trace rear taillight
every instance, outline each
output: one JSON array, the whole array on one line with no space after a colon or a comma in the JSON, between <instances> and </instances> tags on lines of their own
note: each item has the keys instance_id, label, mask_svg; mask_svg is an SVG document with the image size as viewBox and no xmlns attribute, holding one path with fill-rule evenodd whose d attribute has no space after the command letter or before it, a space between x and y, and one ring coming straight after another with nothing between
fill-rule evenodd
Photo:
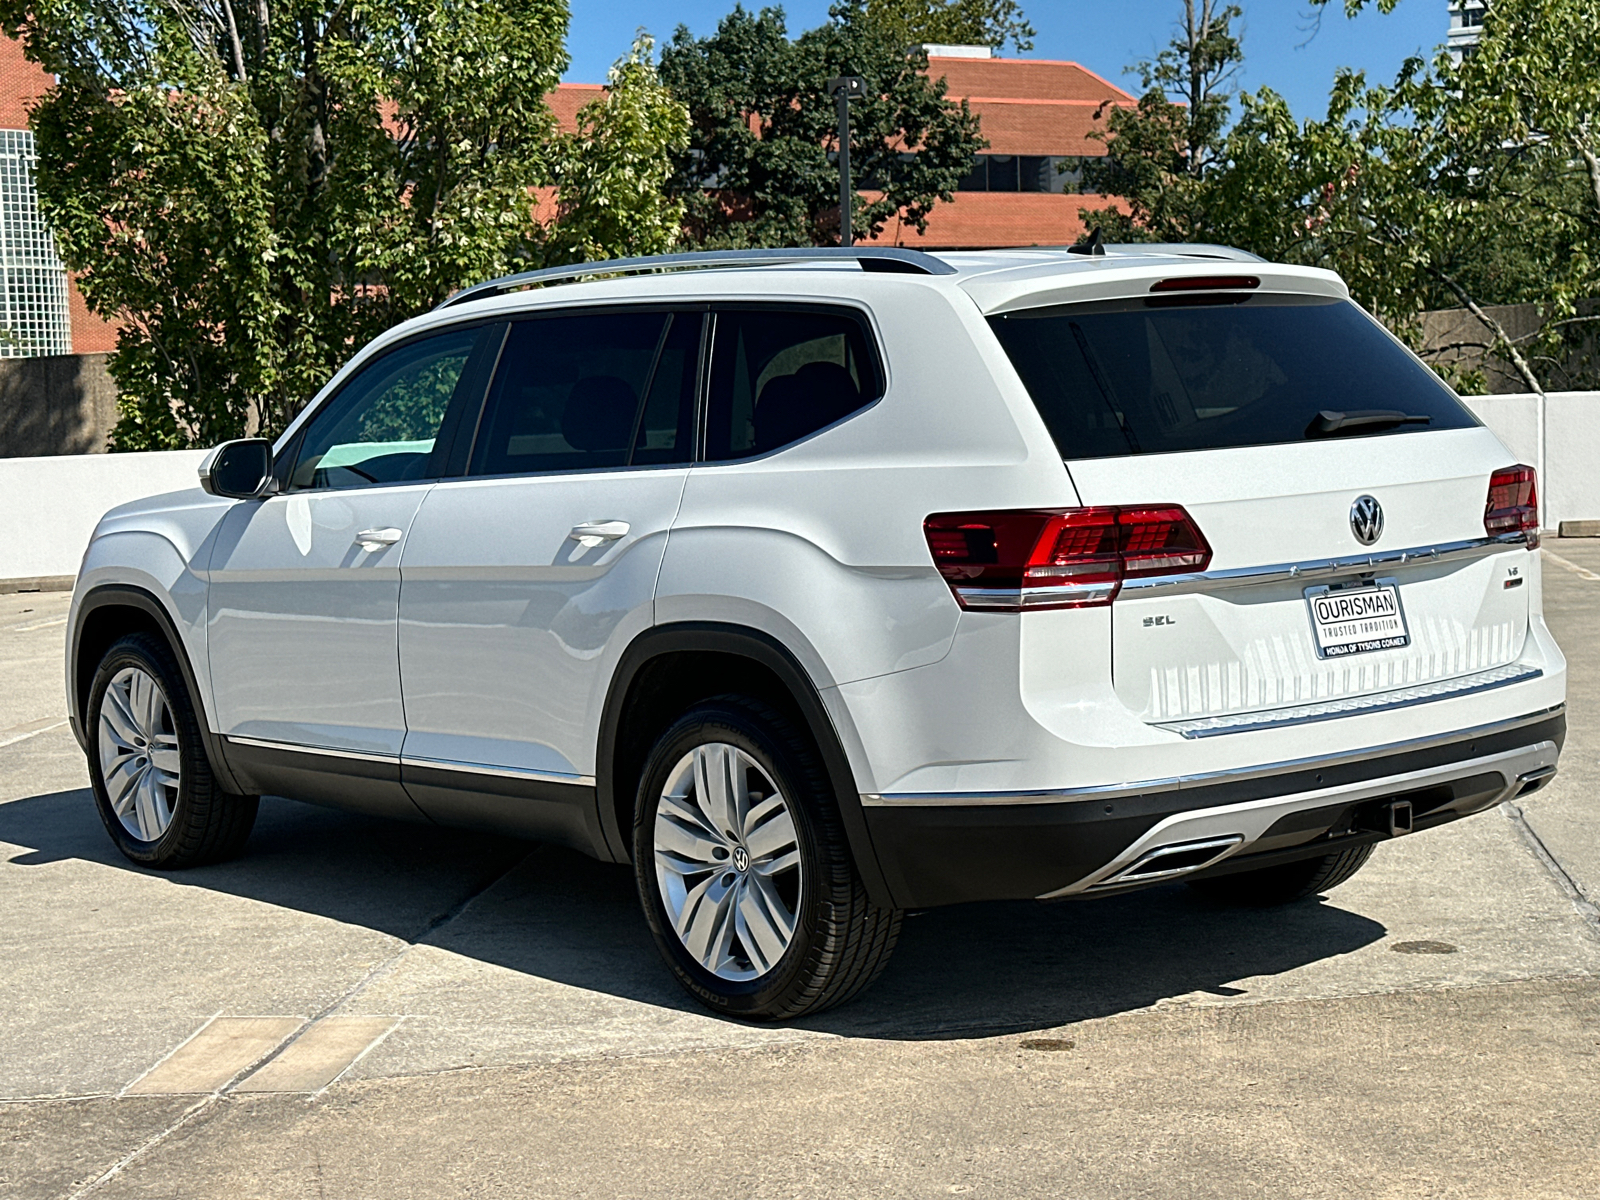
<instances>
[{"instance_id":1,"label":"rear taillight","mask_svg":"<svg viewBox=\"0 0 1600 1200\"><path fill-rule=\"evenodd\" d=\"M1539 523L1536 472L1533 467L1519 464L1496 470L1491 476L1484 515L1484 529L1491 536L1520 533L1525 535L1530 549L1539 546Z\"/></svg>"},{"instance_id":2,"label":"rear taillight","mask_svg":"<svg viewBox=\"0 0 1600 1200\"><path fill-rule=\"evenodd\" d=\"M1171 505L1146 506L933 514L924 521L925 535L935 563L963 608L997 611L1086 607L1110 604L1125 579L1204 571L1212 553L1199 529L1182 507Z\"/></svg>"}]
</instances>

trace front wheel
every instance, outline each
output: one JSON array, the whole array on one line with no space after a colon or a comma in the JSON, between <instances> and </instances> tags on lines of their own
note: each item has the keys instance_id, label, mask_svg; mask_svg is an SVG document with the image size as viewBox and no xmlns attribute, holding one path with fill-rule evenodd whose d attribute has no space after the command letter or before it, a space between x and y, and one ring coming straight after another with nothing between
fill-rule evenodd
<instances>
[{"instance_id":1,"label":"front wheel","mask_svg":"<svg viewBox=\"0 0 1600 1200\"><path fill-rule=\"evenodd\" d=\"M175 869L216 861L238 853L250 833L257 812L258 797L229 794L215 781L203 746L197 714L175 657L163 641L143 632L123 636L105 654L91 684L87 714L91 783L102 821L123 854L137 864L159 869Z\"/></svg>"},{"instance_id":2,"label":"front wheel","mask_svg":"<svg viewBox=\"0 0 1600 1200\"><path fill-rule=\"evenodd\" d=\"M637 800L633 842L636 881L647 920L664 958L682 986L709 1008L728 1015L761 1020L788 1019L834 1006L852 997L881 973L899 935L901 913L872 904L853 864L834 795L817 755L795 724L763 703L732 696L709 700L678 719L658 740L645 765Z\"/></svg>"}]
</instances>

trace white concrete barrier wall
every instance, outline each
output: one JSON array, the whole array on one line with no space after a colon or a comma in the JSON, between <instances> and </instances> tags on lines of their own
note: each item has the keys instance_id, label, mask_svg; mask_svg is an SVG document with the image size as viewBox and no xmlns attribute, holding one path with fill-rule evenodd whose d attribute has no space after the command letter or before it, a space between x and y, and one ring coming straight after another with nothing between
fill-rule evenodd
<instances>
[{"instance_id":1,"label":"white concrete barrier wall","mask_svg":"<svg viewBox=\"0 0 1600 1200\"><path fill-rule=\"evenodd\" d=\"M204 450L0 459L0 580L75 575L95 525L106 510L135 499L196 486L196 471ZM1465 402L1501 439L1514 457L1539 468L1543 524L1553 529L1562 521L1600 519L1600 392L1549 393L1542 402L1534 395L1501 395L1465 398Z\"/></svg>"},{"instance_id":2,"label":"white concrete barrier wall","mask_svg":"<svg viewBox=\"0 0 1600 1200\"><path fill-rule=\"evenodd\" d=\"M106 510L140 498L197 486L197 469L206 451L155 452L72 455L26 458L0 458L0 580L76 575L95 525Z\"/></svg>"},{"instance_id":3,"label":"white concrete barrier wall","mask_svg":"<svg viewBox=\"0 0 1600 1200\"><path fill-rule=\"evenodd\" d=\"M1555 529L1563 521L1600 520L1600 392L1552 392L1541 398L1533 394L1501 395L1463 398L1465 403L1505 444L1518 460L1538 468L1542 525Z\"/></svg>"}]
</instances>

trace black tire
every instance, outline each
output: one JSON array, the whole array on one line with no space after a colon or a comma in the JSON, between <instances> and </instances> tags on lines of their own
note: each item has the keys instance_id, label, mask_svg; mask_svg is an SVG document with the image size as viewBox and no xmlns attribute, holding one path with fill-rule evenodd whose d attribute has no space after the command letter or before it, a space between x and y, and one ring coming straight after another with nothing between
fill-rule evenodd
<instances>
[{"instance_id":1,"label":"black tire","mask_svg":"<svg viewBox=\"0 0 1600 1200\"><path fill-rule=\"evenodd\" d=\"M1339 886L1353 876L1371 857L1375 846L1369 844L1320 857L1304 859L1286 864L1211 878L1190 880L1190 886L1210 899L1227 904L1264 907L1286 904L1311 897Z\"/></svg>"},{"instance_id":2,"label":"black tire","mask_svg":"<svg viewBox=\"0 0 1600 1200\"><path fill-rule=\"evenodd\" d=\"M194 704L174 655L163 639L143 632L125 635L109 648L97 669L90 688L86 725L91 783L100 817L122 854L139 865L160 870L179 869L220 861L240 853L250 833L258 810L259 797L235 795L223 790L216 780L207 757ZM118 673L132 666L155 678L166 700L181 765L176 799L171 808L171 819L163 834L151 840L143 840L127 829L113 807L103 774L98 733L107 690Z\"/></svg>"},{"instance_id":3,"label":"black tire","mask_svg":"<svg viewBox=\"0 0 1600 1200\"><path fill-rule=\"evenodd\" d=\"M744 697L722 696L701 703L674 723L657 741L645 764L636 801L633 843L635 875L642 906L658 948L680 984L701 1003L720 1014L761 1021L790 1019L836 1006L855 996L882 973L900 933L902 913L873 904L855 867L840 818L838 803L812 742L791 721L767 705ZM692 956L672 925L656 874L654 833L658 806L671 774L696 747L717 743L735 746L767 774L785 799L794 821L801 877L792 939L783 954L764 974L743 982L718 977Z\"/></svg>"}]
</instances>

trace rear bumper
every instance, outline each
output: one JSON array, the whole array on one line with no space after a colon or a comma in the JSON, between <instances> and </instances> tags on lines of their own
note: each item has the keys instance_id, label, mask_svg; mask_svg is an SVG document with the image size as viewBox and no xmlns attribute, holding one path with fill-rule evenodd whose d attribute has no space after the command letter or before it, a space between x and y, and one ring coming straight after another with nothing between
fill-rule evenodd
<instances>
[{"instance_id":1,"label":"rear bumper","mask_svg":"<svg viewBox=\"0 0 1600 1200\"><path fill-rule=\"evenodd\" d=\"M1412 829L1425 829L1478 812L1546 782L1553 773L1565 735L1564 705L1490 725L1332 757L1272 764L1206 775L1064 791L869 795L861 797L877 856L898 906L920 908L977 900L1065 897L1114 891L1199 872L1216 873L1322 854L1391 836L1378 815L1396 800L1409 802Z\"/></svg>"}]
</instances>

